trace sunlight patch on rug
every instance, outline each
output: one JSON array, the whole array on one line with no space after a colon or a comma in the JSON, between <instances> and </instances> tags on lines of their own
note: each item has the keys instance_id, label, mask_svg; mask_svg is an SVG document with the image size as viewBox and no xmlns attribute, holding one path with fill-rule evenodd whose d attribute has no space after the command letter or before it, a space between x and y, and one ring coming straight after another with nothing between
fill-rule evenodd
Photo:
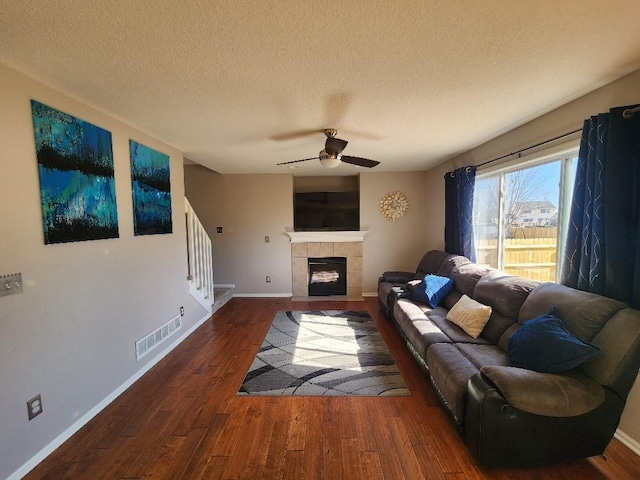
<instances>
[{"instance_id":1,"label":"sunlight patch on rug","mask_svg":"<svg viewBox=\"0 0 640 480\"><path fill-rule=\"evenodd\" d=\"M306 396L401 396L410 394L381 335L367 312L326 310L322 311L281 311L276 314L269 330L239 390L237 395Z\"/></svg>"}]
</instances>

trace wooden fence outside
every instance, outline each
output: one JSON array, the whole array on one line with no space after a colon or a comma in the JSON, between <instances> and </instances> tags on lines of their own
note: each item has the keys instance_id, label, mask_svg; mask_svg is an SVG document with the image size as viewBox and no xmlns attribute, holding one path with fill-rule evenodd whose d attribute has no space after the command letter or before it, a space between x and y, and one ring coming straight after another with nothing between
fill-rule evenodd
<instances>
[{"instance_id":1,"label":"wooden fence outside","mask_svg":"<svg viewBox=\"0 0 640 480\"><path fill-rule=\"evenodd\" d=\"M540 281L556 281L557 238L553 237L531 238L508 238L504 240L504 246L503 271L515 275ZM490 266L497 267L498 262L497 239L476 239L476 247L477 263ZM537 228L542 231L546 228ZM528 233L531 229L527 229Z\"/></svg>"}]
</instances>

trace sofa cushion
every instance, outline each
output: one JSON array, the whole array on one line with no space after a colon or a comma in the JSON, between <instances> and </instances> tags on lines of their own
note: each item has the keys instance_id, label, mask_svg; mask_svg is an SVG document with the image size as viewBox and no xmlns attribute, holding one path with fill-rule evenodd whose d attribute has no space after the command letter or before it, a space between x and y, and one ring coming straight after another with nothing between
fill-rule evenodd
<instances>
[{"instance_id":1,"label":"sofa cushion","mask_svg":"<svg viewBox=\"0 0 640 480\"><path fill-rule=\"evenodd\" d=\"M497 311L493 309L491 315L480 335L482 338L486 338L491 344L499 344L501 337L507 330L514 325L521 326L511 318L506 317ZM506 353L506 343L503 349Z\"/></svg>"},{"instance_id":2,"label":"sofa cushion","mask_svg":"<svg viewBox=\"0 0 640 480\"><path fill-rule=\"evenodd\" d=\"M494 345L477 344L457 343L456 346L469 360L473 364L478 368L485 366L509 366L509 358L505 351Z\"/></svg>"},{"instance_id":3,"label":"sofa cushion","mask_svg":"<svg viewBox=\"0 0 640 480\"><path fill-rule=\"evenodd\" d=\"M455 255L439 250L431 250L426 253L420 261L416 269L416 271L419 275L423 276L427 274L435 274L445 260Z\"/></svg>"},{"instance_id":4,"label":"sofa cushion","mask_svg":"<svg viewBox=\"0 0 640 480\"><path fill-rule=\"evenodd\" d=\"M437 392L453 415L456 423L461 424L464 418L467 384L470 378L480 370L472 364L453 344L440 343L432 345L427 349L426 361L432 382Z\"/></svg>"},{"instance_id":5,"label":"sofa cushion","mask_svg":"<svg viewBox=\"0 0 640 480\"><path fill-rule=\"evenodd\" d=\"M439 307L435 309L428 309L425 313L428 319L433 323L454 343L464 343L488 345L490 342L480 336L476 338L469 336L462 328L448 320L445 318L448 312L445 308Z\"/></svg>"},{"instance_id":6,"label":"sofa cushion","mask_svg":"<svg viewBox=\"0 0 640 480\"><path fill-rule=\"evenodd\" d=\"M454 280L456 290L472 298L474 297L474 290L477 283L483 276L494 270L490 267L481 266L473 263L466 263L455 267L448 276Z\"/></svg>"},{"instance_id":7,"label":"sofa cushion","mask_svg":"<svg viewBox=\"0 0 640 480\"><path fill-rule=\"evenodd\" d=\"M471 263L469 259L463 256L457 255L450 255L444 259L435 274L441 276L445 276L451 278L451 274L454 268L458 266Z\"/></svg>"},{"instance_id":8,"label":"sofa cushion","mask_svg":"<svg viewBox=\"0 0 640 480\"><path fill-rule=\"evenodd\" d=\"M555 417L565 417L582 415L599 406L605 400L604 389L594 381L579 373L573 372L562 375L537 372L530 370L504 366L485 366L480 369L481 373L494 383L509 403L517 409L534 414Z\"/></svg>"},{"instance_id":9,"label":"sofa cushion","mask_svg":"<svg viewBox=\"0 0 640 480\"><path fill-rule=\"evenodd\" d=\"M482 304L470 298L464 294L459 301L447 312L446 319L454 323L463 329L470 337L477 338L486 324L491 314L491 307Z\"/></svg>"},{"instance_id":10,"label":"sofa cushion","mask_svg":"<svg viewBox=\"0 0 640 480\"><path fill-rule=\"evenodd\" d=\"M510 337L507 351L512 366L548 373L563 373L576 367L598 353L599 348L584 341L569 332L558 317L555 308L549 313L529 320Z\"/></svg>"},{"instance_id":11,"label":"sofa cushion","mask_svg":"<svg viewBox=\"0 0 640 480\"><path fill-rule=\"evenodd\" d=\"M539 282L511 275L498 270L492 270L478 280L473 291L473 298L482 303L490 306L504 316L512 318L515 322L518 318L521 307L533 289L541 283Z\"/></svg>"},{"instance_id":12,"label":"sofa cushion","mask_svg":"<svg viewBox=\"0 0 640 480\"><path fill-rule=\"evenodd\" d=\"M453 281L449 278L430 274L426 274L422 280L414 284L413 282L409 282L408 287L411 291L411 299L428 304L434 309L440 302L450 291L453 287Z\"/></svg>"},{"instance_id":13,"label":"sofa cushion","mask_svg":"<svg viewBox=\"0 0 640 480\"><path fill-rule=\"evenodd\" d=\"M492 314L481 335L494 343L498 343L501 337L507 329L517 322L520 310L529 293L540 283L535 281L507 274L497 270L492 270L478 280L473 291L473 299L492 307Z\"/></svg>"},{"instance_id":14,"label":"sofa cushion","mask_svg":"<svg viewBox=\"0 0 640 480\"><path fill-rule=\"evenodd\" d=\"M598 333L609 319L617 312L627 307L624 303L592 293L576 290L566 286L552 283L546 283L538 286L528 296L521 309L519 317L520 323L548 312L553 308L557 309L559 314L568 330L583 340L590 342Z\"/></svg>"},{"instance_id":15,"label":"sofa cushion","mask_svg":"<svg viewBox=\"0 0 640 480\"><path fill-rule=\"evenodd\" d=\"M581 371L599 383L613 389L622 398L626 398L637 376L637 368L629 368L629 365L637 365L640 361L640 311L632 308L626 308L619 311L605 324L603 328L590 342L600 348L600 353L589 360L579 367Z\"/></svg>"},{"instance_id":16,"label":"sofa cushion","mask_svg":"<svg viewBox=\"0 0 640 480\"><path fill-rule=\"evenodd\" d=\"M463 294L455 289L455 286L445 297L439 304L448 310L449 310L458 302Z\"/></svg>"},{"instance_id":17,"label":"sofa cushion","mask_svg":"<svg viewBox=\"0 0 640 480\"><path fill-rule=\"evenodd\" d=\"M393 316L406 339L411 343L419 356L423 359L425 359L427 348L432 344L436 343L451 342L451 340L439 327L429 320L425 314L425 310L429 310L429 314L440 315L444 317L446 311L440 307L432 310L427 305L417 304L407 299L399 299L393 307Z\"/></svg>"}]
</instances>

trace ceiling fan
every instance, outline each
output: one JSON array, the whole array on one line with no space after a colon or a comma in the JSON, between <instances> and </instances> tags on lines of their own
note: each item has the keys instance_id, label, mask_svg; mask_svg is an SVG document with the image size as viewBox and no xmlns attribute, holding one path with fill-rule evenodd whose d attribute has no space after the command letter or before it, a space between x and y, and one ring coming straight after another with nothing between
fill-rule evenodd
<instances>
[{"instance_id":1,"label":"ceiling fan","mask_svg":"<svg viewBox=\"0 0 640 480\"><path fill-rule=\"evenodd\" d=\"M327 168L334 168L344 163L370 168L374 167L381 162L358 157L343 155L342 152L349 142L335 137L338 132L334 129L325 129L324 133L327 138L324 149L320 152L318 156L304 159L278 163L277 165L284 165L319 159L321 164Z\"/></svg>"}]
</instances>

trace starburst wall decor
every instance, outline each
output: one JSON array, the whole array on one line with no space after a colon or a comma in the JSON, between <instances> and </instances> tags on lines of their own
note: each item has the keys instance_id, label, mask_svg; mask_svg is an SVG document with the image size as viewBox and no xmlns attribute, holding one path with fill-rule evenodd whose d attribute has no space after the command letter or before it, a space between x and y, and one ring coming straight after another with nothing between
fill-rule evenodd
<instances>
[{"instance_id":1,"label":"starburst wall decor","mask_svg":"<svg viewBox=\"0 0 640 480\"><path fill-rule=\"evenodd\" d=\"M382 215L389 221L397 221L403 218L408 210L409 204L405 195L397 190L393 192L390 192L384 195L380 201L380 210Z\"/></svg>"}]
</instances>

